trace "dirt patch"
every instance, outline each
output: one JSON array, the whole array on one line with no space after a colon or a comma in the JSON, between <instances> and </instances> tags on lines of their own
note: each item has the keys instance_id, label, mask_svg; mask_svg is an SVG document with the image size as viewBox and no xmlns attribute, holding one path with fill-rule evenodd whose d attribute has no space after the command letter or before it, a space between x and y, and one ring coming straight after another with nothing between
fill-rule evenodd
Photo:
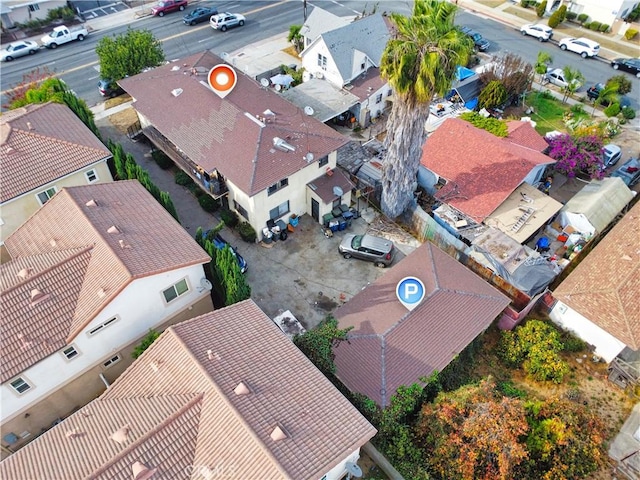
<instances>
[{"instance_id":1,"label":"dirt patch","mask_svg":"<svg viewBox=\"0 0 640 480\"><path fill-rule=\"evenodd\" d=\"M121 133L127 133L127 129L131 126L138 122L138 118L135 110L131 107L130 107L122 111L109 116L109 120L112 125Z\"/></svg>"},{"instance_id":2,"label":"dirt patch","mask_svg":"<svg viewBox=\"0 0 640 480\"><path fill-rule=\"evenodd\" d=\"M107 99L104 103L104 108L107 109L117 106L130 101L132 100L131 96L127 94L124 94L119 96L112 98Z\"/></svg>"},{"instance_id":3,"label":"dirt patch","mask_svg":"<svg viewBox=\"0 0 640 480\"><path fill-rule=\"evenodd\" d=\"M387 480L388 477L367 454L366 455L361 448L360 453L360 457L358 461L358 465L361 469L363 473L362 479L367 480Z\"/></svg>"},{"instance_id":4,"label":"dirt patch","mask_svg":"<svg viewBox=\"0 0 640 480\"><path fill-rule=\"evenodd\" d=\"M504 12L513 15L531 22L538 20L536 13L532 10L527 10L520 7L511 6L504 9Z\"/></svg>"},{"instance_id":5,"label":"dirt patch","mask_svg":"<svg viewBox=\"0 0 640 480\"><path fill-rule=\"evenodd\" d=\"M283 52L288 54L297 59L299 59L299 53L296 51L295 46L292 45L282 50Z\"/></svg>"},{"instance_id":6,"label":"dirt patch","mask_svg":"<svg viewBox=\"0 0 640 480\"><path fill-rule=\"evenodd\" d=\"M505 0L475 0L477 4L478 3L491 8L495 8L505 3Z\"/></svg>"}]
</instances>

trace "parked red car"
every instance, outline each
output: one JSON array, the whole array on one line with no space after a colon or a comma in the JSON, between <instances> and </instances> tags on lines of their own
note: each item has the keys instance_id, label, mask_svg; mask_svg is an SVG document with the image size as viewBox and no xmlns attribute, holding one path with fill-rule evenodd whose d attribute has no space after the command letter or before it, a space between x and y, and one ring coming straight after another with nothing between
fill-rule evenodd
<instances>
[{"instance_id":1,"label":"parked red car","mask_svg":"<svg viewBox=\"0 0 640 480\"><path fill-rule=\"evenodd\" d=\"M163 17L166 13L170 13L178 10L183 11L188 4L188 0L162 0L152 7L151 11L153 16Z\"/></svg>"}]
</instances>

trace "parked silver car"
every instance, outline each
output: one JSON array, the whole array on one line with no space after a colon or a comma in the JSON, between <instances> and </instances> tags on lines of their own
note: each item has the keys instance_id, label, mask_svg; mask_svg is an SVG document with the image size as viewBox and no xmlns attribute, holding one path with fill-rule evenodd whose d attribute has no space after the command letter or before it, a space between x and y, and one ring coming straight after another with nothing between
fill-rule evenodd
<instances>
[{"instance_id":1,"label":"parked silver car","mask_svg":"<svg viewBox=\"0 0 640 480\"><path fill-rule=\"evenodd\" d=\"M223 32L230 28L238 26L243 26L246 20L244 16L239 14L223 13L219 13L219 14L211 16L210 21L210 26L214 29L223 31Z\"/></svg>"},{"instance_id":2,"label":"parked silver car","mask_svg":"<svg viewBox=\"0 0 640 480\"><path fill-rule=\"evenodd\" d=\"M372 262L378 267L386 267L392 264L395 254L395 248L393 242L386 239L369 235L359 235L349 234L344 237L339 247L339 252L347 259L352 257Z\"/></svg>"},{"instance_id":3,"label":"parked silver car","mask_svg":"<svg viewBox=\"0 0 640 480\"><path fill-rule=\"evenodd\" d=\"M0 51L0 60L5 62L11 61L16 58L28 55L32 55L36 53L40 48L38 44L32 41L26 40L20 40L15 42L11 43L5 48Z\"/></svg>"},{"instance_id":4,"label":"parked silver car","mask_svg":"<svg viewBox=\"0 0 640 480\"><path fill-rule=\"evenodd\" d=\"M521 26L521 32L523 36L528 35L537 38L540 42L547 41L552 38L553 32L551 28L545 25L537 24L529 24Z\"/></svg>"},{"instance_id":5,"label":"parked silver car","mask_svg":"<svg viewBox=\"0 0 640 480\"><path fill-rule=\"evenodd\" d=\"M548 69L547 73L544 74L542 78L542 84L551 83L559 87L564 88L570 83L566 79L563 69L557 68L555 69ZM581 82L574 79L572 83L576 85L576 90L582 86Z\"/></svg>"}]
</instances>

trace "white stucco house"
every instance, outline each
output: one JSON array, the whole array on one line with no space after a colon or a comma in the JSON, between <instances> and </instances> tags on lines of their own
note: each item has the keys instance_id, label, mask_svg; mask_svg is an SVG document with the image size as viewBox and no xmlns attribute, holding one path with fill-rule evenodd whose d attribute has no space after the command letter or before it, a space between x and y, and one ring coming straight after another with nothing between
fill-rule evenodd
<instances>
[{"instance_id":1,"label":"white stucco house","mask_svg":"<svg viewBox=\"0 0 640 480\"><path fill-rule=\"evenodd\" d=\"M3 454L15 450L103 392L132 361L131 350L151 329L161 331L169 325L212 310L213 306L203 267L211 259L190 236L139 182L133 180L102 184L64 188L53 196L40 210L5 240L11 260L0 266L2 285L0 297L2 341L1 400L1 437Z\"/></svg>"},{"instance_id":2,"label":"white stucco house","mask_svg":"<svg viewBox=\"0 0 640 480\"><path fill-rule=\"evenodd\" d=\"M626 348L635 351L640 350L640 311L637 307L640 288L640 203L636 203L600 242L586 256L553 292L553 297L556 301L550 312L551 319L560 326L573 332L587 343L593 346L596 354L609 363Z\"/></svg>"},{"instance_id":3,"label":"white stucco house","mask_svg":"<svg viewBox=\"0 0 640 480\"><path fill-rule=\"evenodd\" d=\"M38 0L34 1L26 0L3 0L0 4L0 12L3 28L12 28L17 24L23 24L30 20L43 20L47 18L49 11L53 9L67 6L68 2L64 0Z\"/></svg>"},{"instance_id":4,"label":"white stucco house","mask_svg":"<svg viewBox=\"0 0 640 480\"><path fill-rule=\"evenodd\" d=\"M209 71L224 61L207 51L120 81L121 86L134 98L133 108L137 111L143 133L212 196L219 199L253 227L259 234L269 221L288 223L292 214L301 215L307 213L320 222L323 216L338 205L350 205L352 184L336 167L337 150L349 140L270 89L265 89L258 82L237 71L237 84L224 99L216 95L207 83Z\"/></svg>"},{"instance_id":5,"label":"white stucco house","mask_svg":"<svg viewBox=\"0 0 640 480\"><path fill-rule=\"evenodd\" d=\"M617 32L617 23L624 19L638 4L638 0L611 0L607 1L597 0L550 0L547 4L547 15L553 12L563 5L567 6L567 11L576 13L577 15L584 14L588 15L588 21L597 21L615 28L613 32Z\"/></svg>"}]
</instances>

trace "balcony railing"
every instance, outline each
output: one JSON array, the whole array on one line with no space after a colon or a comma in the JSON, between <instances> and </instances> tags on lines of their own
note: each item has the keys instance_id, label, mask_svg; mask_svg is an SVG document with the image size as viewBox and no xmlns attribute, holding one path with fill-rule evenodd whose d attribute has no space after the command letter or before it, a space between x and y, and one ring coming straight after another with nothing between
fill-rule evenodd
<instances>
[{"instance_id":1,"label":"balcony railing","mask_svg":"<svg viewBox=\"0 0 640 480\"><path fill-rule=\"evenodd\" d=\"M228 188L223 176L217 171L209 173L194 162L176 146L165 137L153 126L148 126L143 129L144 135L160 150L164 152L173 162L193 179L196 184L215 199L219 199L228 193Z\"/></svg>"}]
</instances>

